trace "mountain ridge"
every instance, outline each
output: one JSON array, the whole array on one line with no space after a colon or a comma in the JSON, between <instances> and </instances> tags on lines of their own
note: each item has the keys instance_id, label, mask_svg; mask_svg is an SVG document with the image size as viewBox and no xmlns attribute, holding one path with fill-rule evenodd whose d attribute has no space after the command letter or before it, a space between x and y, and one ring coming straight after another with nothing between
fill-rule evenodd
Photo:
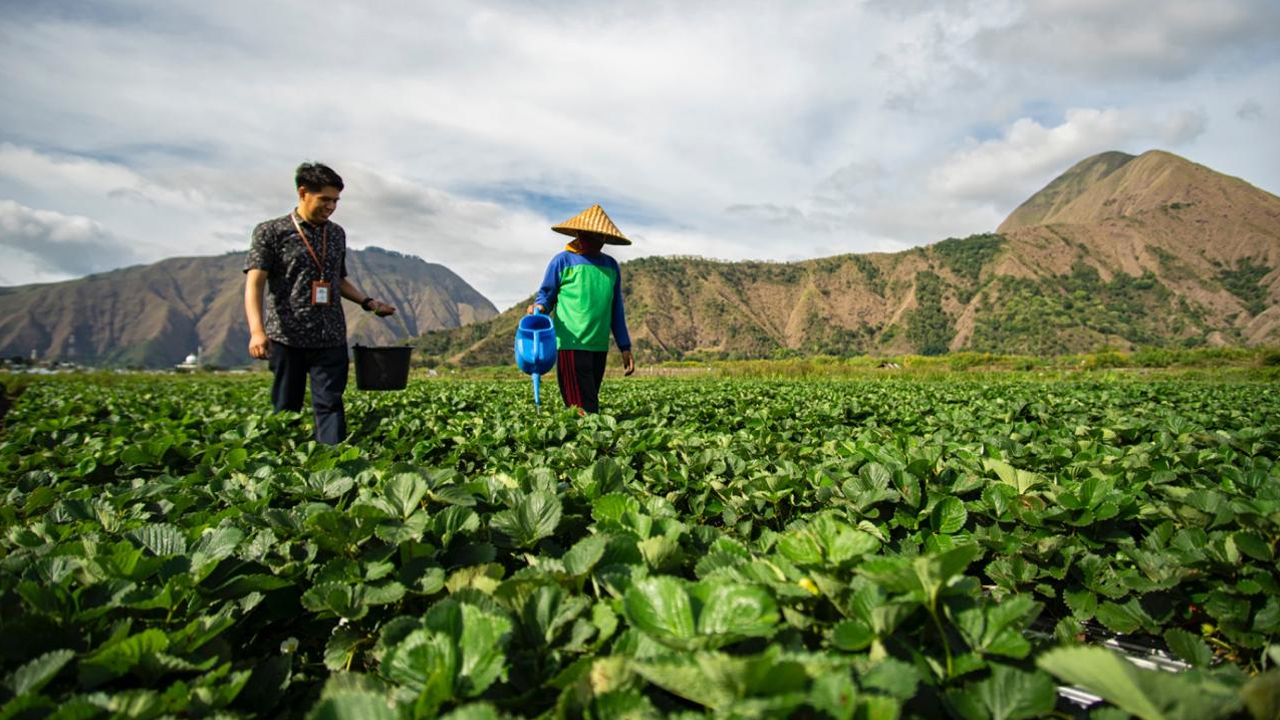
<instances>
[{"instance_id":1,"label":"mountain ridge","mask_svg":"<svg viewBox=\"0 0 1280 720\"><path fill-rule=\"evenodd\" d=\"M691 257L645 257L622 264L629 323L638 361L771 357L802 354L937 354L954 351L1047 354L1146 347L1249 346L1280 343L1280 197L1158 149L1137 155L1108 151L1077 162L1013 210L994 232L946 240L896 253L848 254L796 262L720 261ZM0 288L0 355L37 355L100 365L169 366L203 345L208 363L225 366L249 365L243 306L242 252L202 258L173 258L63 282ZM446 267L375 247L349 254L350 275L363 290L398 305L423 362L473 365L510 363L511 339L526 302L501 313ZM350 342L385 345L406 338L397 320L374 320L347 303Z\"/></svg>"},{"instance_id":2,"label":"mountain ridge","mask_svg":"<svg viewBox=\"0 0 1280 720\"><path fill-rule=\"evenodd\" d=\"M1258 345L1280 340L1280 197L1167 152L1153 150L1137 156L1104 152L1078 162L1014 210L995 232L946 240L893 254L846 255L789 263L723 262L690 258L641 258L623 264L624 292L631 334L640 360L767 357L792 354L934 354L960 350L1054 354L1110 348ZM509 363L511 336L523 304L483 324L424 335L416 343L429 361L472 365Z\"/></svg>"},{"instance_id":3,"label":"mountain ridge","mask_svg":"<svg viewBox=\"0 0 1280 720\"><path fill-rule=\"evenodd\" d=\"M91 365L165 367L179 362L202 346L206 363L219 366L248 365L248 331L243 308L243 251L217 255L168 258L151 264L136 265L62 282L0 288L0 356L29 357L33 349L39 358L56 358ZM377 247L347 251L349 274L362 290L397 305L411 337L427 330L451 327L494 317L498 309L447 267ZM344 299L350 341L378 345L407 339L398 321L365 320L366 313Z\"/></svg>"}]
</instances>

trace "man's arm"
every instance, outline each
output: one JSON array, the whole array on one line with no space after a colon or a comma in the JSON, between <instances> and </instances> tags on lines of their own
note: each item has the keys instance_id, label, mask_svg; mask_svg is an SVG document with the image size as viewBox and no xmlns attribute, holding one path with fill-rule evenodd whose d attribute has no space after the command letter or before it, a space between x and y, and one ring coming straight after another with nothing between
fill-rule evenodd
<instances>
[{"instance_id":1,"label":"man's arm","mask_svg":"<svg viewBox=\"0 0 1280 720\"><path fill-rule=\"evenodd\" d=\"M367 299L370 300L368 309L373 311L379 316L388 316L396 313L396 307L371 298L361 291L347 278L344 276L338 286L339 292L342 297L357 303L361 303Z\"/></svg>"},{"instance_id":2,"label":"man's arm","mask_svg":"<svg viewBox=\"0 0 1280 720\"><path fill-rule=\"evenodd\" d=\"M533 314L535 309L545 313L553 311L556 303L560 274L564 266L563 253L553 258L549 263L538 291L535 296L534 303L527 308L527 314Z\"/></svg>"},{"instance_id":3,"label":"man's arm","mask_svg":"<svg viewBox=\"0 0 1280 720\"><path fill-rule=\"evenodd\" d=\"M622 292L622 279L620 270L615 261L614 268L617 274L617 281L615 282L611 321L612 331L622 356L624 375L629 376L633 373L635 369L633 356L631 350L631 341L626 323Z\"/></svg>"},{"instance_id":4,"label":"man's arm","mask_svg":"<svg viewBox=\"0 0 1280 720\"><path fill-rule=\"evenodd\" d=\"M249 354L256 359L268 359L270 352L270 341L265 332L263 321L263 305L264 291L267 280L267 271L260 269L249 269L246 274L245 307L250 333Z\"/></svg>"}]
</instances>

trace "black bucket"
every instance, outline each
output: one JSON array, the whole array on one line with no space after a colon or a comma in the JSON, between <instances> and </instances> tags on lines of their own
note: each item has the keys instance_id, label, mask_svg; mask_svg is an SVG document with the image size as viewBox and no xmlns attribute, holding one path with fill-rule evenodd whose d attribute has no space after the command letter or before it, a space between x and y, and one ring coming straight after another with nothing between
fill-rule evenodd
<instances>
[{"instance_id":1,"label":"black bucket","mask_svg":"<svg viewBox=\"0 0 1280 720\"><path fill-rule=\"evenodd\" d=\"M369 347L357 344L353 348L357 388L361 390L402 390L407 386L412 348L408 346Z\"/></svg>"}]
</instances>

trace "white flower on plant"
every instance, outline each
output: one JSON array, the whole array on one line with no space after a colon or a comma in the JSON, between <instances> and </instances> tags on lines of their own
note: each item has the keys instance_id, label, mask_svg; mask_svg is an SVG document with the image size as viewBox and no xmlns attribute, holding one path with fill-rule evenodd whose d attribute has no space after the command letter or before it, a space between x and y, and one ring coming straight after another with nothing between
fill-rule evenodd
<instances>
[{"instance_id":1,"label":"white flower on plant","mask_svg":"<svg viewBox=\"0 0 1280 720\"><path fill-rule=\"evenodd\" d=\"M295 637L290 637L281 642L280 647L280 652L285 655L293 654L297 649L299 645L299 640Z\"/></svg>"}]
</instances>

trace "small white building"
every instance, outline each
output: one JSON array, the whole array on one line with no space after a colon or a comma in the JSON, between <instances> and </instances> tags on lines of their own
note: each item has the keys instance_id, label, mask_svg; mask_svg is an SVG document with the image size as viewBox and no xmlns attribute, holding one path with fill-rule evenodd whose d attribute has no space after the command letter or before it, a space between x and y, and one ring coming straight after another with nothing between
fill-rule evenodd
<instances>
[{"instance_id":1,"label":"small white building","mask_svg":"<svg viewBox=\"0 0 1280 720\"><path fill-rule=\"evenodd\" d=\"M189 372L199 370L202 366L202 346L197 348L196 354L190 354L185 358L183 362L174 366L175 370L182 372Z\"/></svg>"}]
</instances>

